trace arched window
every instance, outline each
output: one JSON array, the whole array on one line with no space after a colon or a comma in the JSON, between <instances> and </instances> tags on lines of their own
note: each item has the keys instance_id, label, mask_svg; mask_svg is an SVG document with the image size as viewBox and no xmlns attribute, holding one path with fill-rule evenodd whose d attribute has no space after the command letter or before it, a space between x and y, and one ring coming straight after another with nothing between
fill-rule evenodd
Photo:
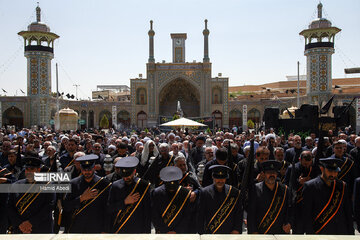
<instances>
[{"instance_id":1,"label":"arched window","mask_svg":"<svg viewBox=\"0 0 360 240\"><path fill-rule=\"evenodd\" d=\"M17 128L22 128L23 126L24 119L23 116L23 112L18 108L14 106L12 106L3 112L2 117L3 126L4 125L13 125Z\"/></svg>"},{"instance_id":2,"label":"arched window","mask_svg":"<svg viewBox=\"0 0 360 240\"><path fill-rule=\"evenodd\" d=\"M229 126L230 128L235 125L236 126L242 126L242 113L241 111L237 109L234 109L229 112Z\"/></svg>"},{"instance_id":3,"label":"arched window","mask_svg":"<svg viewBox=\"0 0 360 240\"><path fill-rule=\"evenodd\" d=\"M222 104L222 91L220 87L214 87L212 90L212 104Z\"/></svg>"},{"instance_id":4,"label":"arched window","mask_svg":"<svg viewBox=\"0 0 360 240\"><path fill-rule=\"evenodd\" d=\"M121 128L126 128L130 127L130 116L129 112L125 111L126 110L122 110L118 113L117 118L118 125L119 124L121 124Z\"/></svg>"},{"instance_id":5,"label":"arched window","mask_svg":"<svg viewBox=\"0 0 360 240\"><path fill-rule=\"evenodd\" d=\"M251 119L255 124L257 124L255 123L260 124L260 111L254 108L252 108L248 113L248 118L246 119L250 120Z\"/></svg>"},{"instance_id":6,"label":"arched window","mask_svg":"<svg viewBox=\"0 0 360 240\"><path fill-rule=\"evenodd\" d=\"M147 104L147 100L146 89L144 88L138 88L136 92L136 104L139 105L145 105Z\"/></svg>"}]
</instances>

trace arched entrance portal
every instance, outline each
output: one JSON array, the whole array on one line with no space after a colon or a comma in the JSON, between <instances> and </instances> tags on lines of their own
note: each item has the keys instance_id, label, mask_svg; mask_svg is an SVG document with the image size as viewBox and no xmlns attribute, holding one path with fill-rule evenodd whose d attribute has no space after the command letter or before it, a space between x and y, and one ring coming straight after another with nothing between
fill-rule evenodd
<instances>
[{"instance_id":1,"label":"arched entrance portal","mask_svg":"<svg viewBox=\"0 0 360 240\"><path fill-rule=\"evenodd\" d=\"M185 117L200 117L200 94L198 90L191 84L187 81L182 79L177 79L172 81L163 88L160 93L159 98L159 112L160 116L172 116L176 113L177 109L177 102L180 101L182 110Z\"/></svg>"},{"instance_id":2,"label":"arched entrance portal","mask_svg":"<svg viewBox=\"0 0 360 240\"><path fill-rule=\"evenodd\" d=\"M111 128L112 126L112 115L109 110L104 110L100 112L99 117L99 127L102 128ZM101 121L104 117L104 126L101 125ZM106 117L103 116L105 115ZM107 118L107 122L106 120Z\"/></svg>"},{"instance_id":3,"label":"arched entrance portal","mask_svg":"<svg viewBox=\"0 0 360 240\"><path fill-rule=\"evenodd\" d=\"M130 126L130 113L124 110L123 110L119 112L117 116L117 123L121 125L120 128L122 129L131 127Z\"/></svg>"},{"instance_id":4,"label":"arched entrance portal","mask_svg":"<svg viewBox=\"0 0 360 240\"><path fill-rule=\"evenodd\" d=\"M3 125L15 125L15 127L20 128L24 127L23 126L23 114L21 110L16 107L13 106L9 108L2 114L3 116L3 120L2 118Z\"/></svg>"}]
</instances>

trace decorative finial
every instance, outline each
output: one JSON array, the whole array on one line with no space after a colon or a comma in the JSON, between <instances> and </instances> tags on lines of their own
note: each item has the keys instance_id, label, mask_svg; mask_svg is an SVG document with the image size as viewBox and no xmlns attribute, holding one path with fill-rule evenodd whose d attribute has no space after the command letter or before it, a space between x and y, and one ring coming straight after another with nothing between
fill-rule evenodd
<instances>
[{"instance_id":1,"label":"decorative finial","mask_svg":"<svg viewBox=\"0 0 360 240\"><path fill-rule=\"evenodd\" d=\"M318 9L318 18L322 18L322 8L323 6L321 2L320 2L317 7Z\"/></svg>"},{"instance_id":2,"label":"decorative finial","mask_svg":"<svg viewBox=\"0 0 360 240\"><path fill-rule=\"evenodd\" d=\"M207 24L208 20L206 18L205 20L205 29L207 29Z\"/></svg>"},{"instance_id":3,"label":"decorative finial","mask_svg":"<svg viewBox=\"0 0 360 240\"><path fill-rule=\"evenodd\" d=\"M153 20L150 20L150 30L153 30Z\"/></svg>"},{"instance_id":4,"label":"decorative finial","mask_svg":"<svg viewBox=\"0 0 360 240\"><path fill-rule=\"evenodd\" d=\"M36 12L36 16L37 22L41 22L41 10L39 6L39 2L37 2Z\"/></svg>"}]
</instances>

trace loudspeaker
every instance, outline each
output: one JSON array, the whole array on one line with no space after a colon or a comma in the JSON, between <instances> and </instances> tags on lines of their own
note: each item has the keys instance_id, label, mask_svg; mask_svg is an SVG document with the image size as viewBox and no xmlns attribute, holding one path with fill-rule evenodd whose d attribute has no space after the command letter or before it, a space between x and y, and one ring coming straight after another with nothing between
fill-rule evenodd
<instances>
[{"instance_id":1,"label":"loudspeaker","mask_svg":"<svg viewBox=\"0 0 360 240\"><path fill-rule=\"evenodd\" d=\"M317 129L318 123L318 114L319 110L317 105L313 105L305 104L300 107L300 111L296 112L296 119L300 115L302 119L302 127L304 131L313 130Z\"/></svg>"},{"instance_id":2,"label":"loudspeaker","mask_svg":"<svg viewBox=\"0 0 360 240\"><path fill-rule=\"evenodd\" d=\"M279 124L279 109L277 108L266 108L264 113L263 120L265 123L265 129L276 128L278 128Z\"/></svg>"},{"instance_id":3,"label":"loudspeaker","mask_svg":"<svg viewBox=\"0 0 360 240\"><path fill-rule=\"evenodd\" d=\"M342 127L351 125L350 124L350 122L349 111L346 111L343 115L344 110L348 107L346 106L335 106L332 111L334 115L334 119L335 118L337 123L337 127Z\"/></svg>"}]
</instances>

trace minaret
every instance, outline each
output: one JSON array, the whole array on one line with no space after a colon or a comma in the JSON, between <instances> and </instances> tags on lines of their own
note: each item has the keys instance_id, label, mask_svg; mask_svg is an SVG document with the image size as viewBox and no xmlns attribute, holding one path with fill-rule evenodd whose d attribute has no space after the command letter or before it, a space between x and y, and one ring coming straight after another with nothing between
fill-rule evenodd
<instances>
[{"instance_id":1,"label":"minaret","mask_svg":"<svg viewBox=\"0 0 360 240\"><path fill-rule=\"evenodd\" d=\"M208 38L210 32L207 27L207 23L208 21L209 20L205 19L205 29L203 30L204 40L204 55L203 62L208 62L210 61L209 57L209 53Z\"/></svg>"},{"instance_id":2,"label":"minaret","mask_svg":"<svg viewBox=\"0 0 360 240\"><path fill-rule=\"evenodd\" d=\"M30 125L44 126L49 125L50 115L50 109L49 107L51 95L51 61L54 56L53 51L55 38L56 39L60 37L54 33L50 32L50 28L46 24L41 22L41 10L39 6L36 7L36 22L31 23L28 27L27 31L22 31L17 33L24 38L25 54L24 54L27 59L27 94L30 98Z\"/></svg>"},{"instance_id":3,"label":"minaret","mask_svg":"<svg viewBox=\"0 0 360 240\"><path fill-rule=\"evenodd\" d=\"M149 37L149 57L148 61L149 63L153 63L155 62L154 55L154 39L155 31L153 29L153 22L151 19L150 24L150 29L148 33Z\"/></svg>"},{"instance_id":4,"label":"minaret","mask_svg":"<svg viewBox=\"0 0 360 240\"><path fill-rule=\"evenodd\" d=\"M322 8L323 6L320 2L317 7L318 9L318 18L311 22L308 29L306 29L299 33L301 35L305 37L305 50L304 54L307 58L307 93L309 104L317 104L321 107L324 102L328 101L332 93L332 55L335 51L334 46L335 35L342 30L332 26L330 21L322 17Z\"/></svg>"}]
</instances>

